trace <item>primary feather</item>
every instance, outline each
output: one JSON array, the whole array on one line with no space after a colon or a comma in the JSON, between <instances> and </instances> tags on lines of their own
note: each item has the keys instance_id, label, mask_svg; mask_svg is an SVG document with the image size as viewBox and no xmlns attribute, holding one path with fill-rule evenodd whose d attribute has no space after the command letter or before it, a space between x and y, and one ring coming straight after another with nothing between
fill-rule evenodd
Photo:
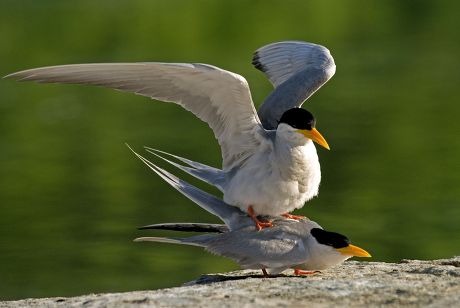
<instances>
[{"instance_id":1,"label":"primary feather","mask_svg":"<svg viewBox=\"0 0 460 308\"><path fill-rule=\"evenodd\" d=\"M207 64L165 63L110 63L80 64L55 66L26 70L11 74L5 77L18 79L22 81L35 81L41 83L63 83L96 85L133 93L168 102L177 103L194 114L210 126L221 147L223 162L223 169L229 169L237 163L251 155L259 143L257 134L260 129L260 123L253 104L248 84L242 76Z\"/></svg>"},{"instance_id":2,"label":"primary feather","mask_svg":"<svg viewBox=\"0 0 460 308\"><path fill-rule=\"evenodd\" d=\"M264 72L275 88L275 89L267 98L259 109L259 116L265 129L275 129L282 114L291 108L298 107L334 75L336 68L333 58L328 49L323 46L311 43L295 41L273 43L262 47L255 52L253 58L253 65L258 69Z\"/></svg>"}]
</instances>

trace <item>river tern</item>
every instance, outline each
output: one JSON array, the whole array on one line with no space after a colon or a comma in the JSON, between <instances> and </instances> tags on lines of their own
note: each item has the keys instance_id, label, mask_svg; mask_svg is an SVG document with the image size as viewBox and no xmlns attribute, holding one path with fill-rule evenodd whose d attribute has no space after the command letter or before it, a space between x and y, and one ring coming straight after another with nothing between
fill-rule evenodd
<instances>
[{"instance_id":1,"label":"river tern","mask_svg":"<svg viewBox=\"0 0 460 308\"><path fill-rule=\"evenodd\" d=\"M370 257L369 252L351 244L346 236L325 230L315 222L305 218L297 220L281 217L270 217L273 227L264 229L258 232L254 230L252 220L244 212L201 190L152 163L140 155L133 151L147 166L173 187L202 208L221 219L226 224L186 223L167 223L144 226L138 229L158 229L191 232L207 232L196 236L175 238L167 237L139 237L135 241L148 241L199 246L214 254L232 259L245 269L261 269L264 275L277 274L287 269L293 269L295 275L307 275L336 265L354 256L361 257Z\"/></svg>"},{"instance_id":2,"label":"river tern","mask_svg":"<svg viewBox=\"0 0 460 308\"><path fill-rule=\"evenodd\" d=\"M210 126L221 148L222 160L222 170L202 165L204 169L197 168L200 178L223 190L224 201L248 213L256 224L257 229L270 226L270 222L262 222L257 219L257 215L288 216L291 211L303 207L304 203L317 195L321 179L320 163L313 141L328 149L329 145L315 127L317 119L308 111L299 107L308 98L335 74L335 63L328 49L317 44L295 41L286 41L266 45L255 52L252 63L267 76L275 88L256 113L247 81L240 75L206 64L168 63L106 63L61 65L25 70L5 76L23 81L35 81L41 83L62 83L96 85L134 93L163 101L175 103L190 111Z\"/></svg>"}]
</instances>

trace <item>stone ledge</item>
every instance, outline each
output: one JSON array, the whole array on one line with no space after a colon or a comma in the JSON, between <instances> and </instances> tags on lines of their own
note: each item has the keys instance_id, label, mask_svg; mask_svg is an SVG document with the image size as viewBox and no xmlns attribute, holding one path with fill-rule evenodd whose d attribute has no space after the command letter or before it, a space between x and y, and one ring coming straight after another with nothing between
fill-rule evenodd
<instances>
[{"instance_id":1,"label":"stone ledge","mask_svg":"<svg viewBox=\"0 0 460 308\"><path fill-rule=\"evenodd\" d=\"M120 293L94 294L69 298L47 298L0 302L0 307L126 307L134 306L139 307L249 307L255 306L274 307L308 306L321 307L350 306L403 306L460 307L460 256L455 258L429 261L411 260L403 260L399 263L366 262L350 261L334 268L315 275L303 277L290 276L290 273L271 278L262 278L259 271L240 271L218 274L205 275L180 287L148 291L139 291Z\"/></svg>"}]
</instances>

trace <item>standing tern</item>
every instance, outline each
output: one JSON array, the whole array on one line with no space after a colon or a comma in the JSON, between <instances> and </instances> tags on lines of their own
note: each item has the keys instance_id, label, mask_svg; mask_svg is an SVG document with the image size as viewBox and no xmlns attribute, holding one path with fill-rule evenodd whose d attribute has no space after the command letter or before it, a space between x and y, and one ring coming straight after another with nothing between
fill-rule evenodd
<instances>
[{"instance_id":1,"label":"standing tern","mask_svg":"<svg viewBox=\"0 0 460 308\"><path fill-rule=\"evenodd\" d=\"M208 233L195 236L176 238L154 237L143 237L135 239L135 241L149 241L189 245L202 247L211 253L232 259L245 269L261 269L265 275L279 273L289 268L294 269L294 275L305 275L334 266L354 256L361 257L371 257L368 252L351 244L347 237L337 233L324 230L316 222L306 219L294 220L281 217L271 217L274 227L264 229L258 232L253 230L253 222L244 212L193 186L154 164L133 151L145 164L169 184L205 210L220 218L226 224L180 223L171 223L148 225L139 229L158 229L191 232L204 232Z\"/></svg>"},{"instance_id":2,"label":"standing tern","mask_svg":"<svg viewBox=\"0 0 460 308\"><path fill-rule=\"evenodd\" d=\"M258 230L271 225L258 220L257 215L288 216L291 211L303 207L304 203L317 195L321 177L319 160L313 141L328 149L329 145L315 127L315 118L309 111L300 108L303 102L332 77L335 72L335 64L329 50L322 46L306 42L288 41L266 45L255 52L252 63L267 76L275 88L262 104L257 115L247 81L240 75L206 64L166 63L107 63L62 65L25 70L5 76L23 81L35 81L41 83L63 83L96 85L134 93L155 99L175 103L190 111L210 126L220 146L223 161L221 170L196 163L204 169L196 168L200 178L220 188L224 194L224 201L248 213L254 221Z\"/></svg>"}]
</instances>

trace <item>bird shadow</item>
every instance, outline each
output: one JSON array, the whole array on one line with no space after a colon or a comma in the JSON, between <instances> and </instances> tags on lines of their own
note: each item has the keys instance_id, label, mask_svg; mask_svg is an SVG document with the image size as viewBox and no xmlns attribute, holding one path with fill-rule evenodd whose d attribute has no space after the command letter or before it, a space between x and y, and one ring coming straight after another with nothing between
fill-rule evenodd
<instances>
[{"instance_id":1,"label":"bird shadow","mask_svg":"<svg viewBox=\"0 0 460 308\"><path fill-rule=\"evenodd\" d=\"M265 278L263 274L259 274L237 275L226 275L212 274L210 275L203 275L196 280L190 283L193 284L211 284L211 283L227 281L242 280L250 278L261 279L263 278L268 279L283 277L287 277L289 276L283 274L271 275Z\"/></svg>"}]
</instances>

